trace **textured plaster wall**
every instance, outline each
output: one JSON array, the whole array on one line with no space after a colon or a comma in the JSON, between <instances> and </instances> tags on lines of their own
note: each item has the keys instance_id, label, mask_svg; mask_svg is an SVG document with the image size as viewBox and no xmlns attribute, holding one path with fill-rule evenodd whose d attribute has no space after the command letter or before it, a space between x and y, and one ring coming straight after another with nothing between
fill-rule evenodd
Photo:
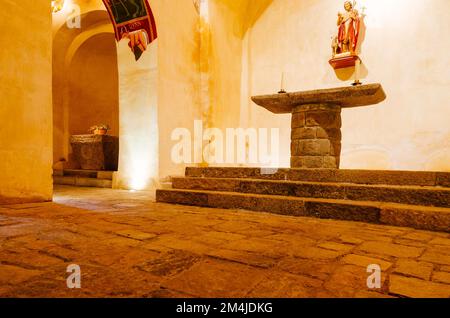
<instances>
[{"instance_id":1,"label":"textured plaster wall","mask_svg":"<svg viewBox=\"0 0 450 318\"><path fill-rule=\"evenodd\" d=\"M246 7L244 1L230 1L214 0L209 2L210 45L209 51L209 77L210 113L212 122L210 124L211 126L221 128L233 127L237 126L236 120L236 112L232 110L240 103L240 75L242 67L240 57L242 54L242 25L241 12Z\"/></svg>"},{"instance_id":2,"label":"textured plaster wall","mask_svg":"<svg viewBox=\"0 0 450 318\"><path fill-rule=\"evenodd\" d=\"M173 130L180 127L188 128L193 132L194 119L202 119L202 114L200 102L200 44L199 17L192 0L178 0L174 1L160 0L151 0L154 9L159 35L157 42L158 48L158 102L159 144L159 177L164 180L167 176L184 174L184 165L175 164L171 159L172 146L176 143L171 140Z\"/></svg>"},{"instance_id":3,"label":"textured plaster wall","mask_svg":"<svg viewBox=\"0 0 450 318\"><path fill-rule=\"evenodd\" d=\"M52 153L52 122L51 49L52 45L51 32L51 14L49 8L49 2L45 0L37 0L32 2L16 1L7 1L0 10L0 27L3 31L0 36L0 80L2 84L0 88L0 116L1 120L0 131L0 203L50 200L52 196L52 181L51 177Z\"/></svg>"},{"instance_id":4,"label":"textured plaster wall","mask_svg":"<svg viewBox=\"0 0 450 318\"><path fill-rule=\"evenodd\" d=\"M115 136L119 136L119 109L118 72L116 46L114 35L112 34L103 33L92 37L84 43L77 51L74 56L69 69L69 134L87 134L90 127L97 124L106 124L110 126L109 134Z\"/></svg>"},{"instance_id":5,"label":"textured plaster wall","mask_svg":"<svg viewBox=\"0 0 450 318\"><path fill-rule=\"evenodd\" d=\"M450 116L450 79L448 73L450 66L450 2L446 0L376 0L359 0L365 7L367 29L362 49L364 83L378 82L382 83L388 96L386 101L376 106L343 111L343 147L342 168L434 170L450 170L450 127L448 123ZM343 1L327 0L274 0L244 37L241 119L257 127L279 126L282 132L281 161L287 165L289 157L289 141L290 123L289 116L276 116L259 108L249 101L249 96L277 92L280 87L281 72L285 71L287 91L297 91L350 85L352 71L336 74L328 64L331 52L330 40L335 31L337 12L342 10Z\"/></svg>"},{"instance_id":6,"label":"textured plaster wall","mask_svg":"<svg viewBox=\"0 0 450 318\"><path fill-rule=\"evenodd\" d=\"M247 37L248 31L261 16L273 0L203 0L208 3L207 18L207 27L202 28L201 58L202 72L202 78L208 78L207 90L203 85L201 92L202 101L207 101L208 107L204 107L204 124L209 127L218 128L224 133L226 128L259 128L249 121L248 107L241 107L241 103L248 103L248 64ZM233 151L237 154L237 142ZM239 163L235 163L226 165L235 166ZM207 65L207 71L203 66Z\"/></svg>"},{"instance_id":7,"label":"textured plaster wall","mask_svg":"<svg viewBox=\"0 0 450 318\"><path fill-rule=\"evenodd\" d=\"M243 66L245 62L245 52L246 42L243 40L247 31L255 22L270 4L273 0L260 0L256 1L246 0L208 0L208 6L209 28L205 29L209 37L203 36L209 39L208 45L209 55L209 93L210 107L209 111L211 120L210 125L214 127L225 128L231 128L247 126L247 122L242 122L239 118L240 114L241 92L244 93L246 89L246 83L244 78L242 81L242 73L246 71Z\"/></svg>"}]
</instances>

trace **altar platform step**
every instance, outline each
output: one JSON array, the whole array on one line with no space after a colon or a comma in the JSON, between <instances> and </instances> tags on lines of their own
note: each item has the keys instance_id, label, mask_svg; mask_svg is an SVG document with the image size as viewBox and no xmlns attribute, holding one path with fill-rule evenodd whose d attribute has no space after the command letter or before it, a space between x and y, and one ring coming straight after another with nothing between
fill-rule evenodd
<instances>
[{"instance_id":1,"label":"altar platform step","mask_svg":"<svg viewBox=\"0 0 450 318\"><path fill-rule=\"evenodd\" d=\"M272 174L267 174L267 170L248 168L187 168L185 178L176 177L172 179L173 189L157 190L157 201L167 203L229 209L240 209L281 214L285 215L314 217L365 222L409 227L427 230L450 232L450 173L381 171L280 169Z\"/></svg>"},{"instance_id":2,"label":"altar platform step","mask_svg":"<svg viewBox=\"0 0 450 318\"><path fill-rule=\"evenodd\" d=\"M54 170L53 177L53 183L59 185L65 185L81 187L111 188L112 188L113 171L104 171L82 170L68 170Z\"/></svg>"},{"instance_id":3,"label":"altar platform step","mask_svg":"<svg viewBox=\"0 0 450 318\"><path fill-rule=\"evenodd\" d=\"M450 188L446 187L382 185L370 185L343 183L334 183L291 181L267 180L249 179L215 178L199 178L188 177L184 178L172 178L172 187L176 189L193 190L208 190L224 192L234 192L250 194L275 195L280 196L345 200L386 202L417 205L441 207L450 207Z\"/></svg>"},{"instance_id":4,"label":"altar platform step","mask_svg":"<svg viewBox=\"0 0 450 318\"><path fill-rule=\"evenodd\" d=\"M298 181L348 183L383 185L405 185L450 187L450 172L405 171L367 170L347 170L325 169L293 169L285 168L281 169L257 168L206 168L188 167L186 170L186 177L232 178L243 178L272 180Z\"/></svg>"}]
</instances>

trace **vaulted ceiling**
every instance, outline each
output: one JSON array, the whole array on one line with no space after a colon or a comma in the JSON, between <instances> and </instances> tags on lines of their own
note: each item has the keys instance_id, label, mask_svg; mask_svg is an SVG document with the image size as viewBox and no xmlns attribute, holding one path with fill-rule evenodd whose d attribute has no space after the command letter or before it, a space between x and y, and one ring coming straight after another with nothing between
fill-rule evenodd
<instances>
[{"instance_id":1,"label":"vaulted ceiling","mask_svg":"<svg viewBox=\"0 0 450 318\"><path fill-rule=\"evenodd\" d=\"M243 36L249 28L251 28L254 24L264 12L267 8L274 0L214 0L223 4L236 14L236 18L242 27L242 31L240 35Z\"/></svg>"}]
</instances>

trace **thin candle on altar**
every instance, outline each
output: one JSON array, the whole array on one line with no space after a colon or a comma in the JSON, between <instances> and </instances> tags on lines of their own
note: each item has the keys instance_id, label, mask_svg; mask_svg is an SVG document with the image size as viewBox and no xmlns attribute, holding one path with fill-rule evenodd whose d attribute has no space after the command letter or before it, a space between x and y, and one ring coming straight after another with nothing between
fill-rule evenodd
<instances>
[{"instance_id":1,"label":"thin candle on altar","mask_svg":"<svg viewBox=\"0 0 450 318\"><path fill-rule=\"evenodd\" d=\"M280 94L285 93L286 93L285 86L285 74L286 73L282 72L281 77L281 87L279 92Z\"/></svg>"},{"instance_id":2,"label":"thin candle on altar","mask_svg":"<svg viewBox=\"0 0 450 318\"><path fill-rule=\"evenodd\" d=\"M360 59L357 59L355 66L355 80L358 81L359 81L360 77L360 66L361 62Z\"/></svg>"},{"instance_id":3,"label":"thin candle on altar","mask_svg":"<svg viewBox=\"0 0 450 318\"><path fill-rule=\"evenodd\" d=\"M360 80L360 76L361 60L358 58L355 62L355 72L354 77L355 75L355 80L353 84L354 86L362 84Z\"/></svg>"}]
</instances>

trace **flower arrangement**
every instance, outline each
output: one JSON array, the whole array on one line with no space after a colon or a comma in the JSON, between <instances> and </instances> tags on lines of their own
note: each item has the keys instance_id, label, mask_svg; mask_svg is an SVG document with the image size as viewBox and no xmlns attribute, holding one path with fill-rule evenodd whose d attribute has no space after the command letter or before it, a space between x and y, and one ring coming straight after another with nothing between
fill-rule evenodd
<instances>
[{"instance_id":1,"label":"flower arrangement","mask_svg":"<svg viewBox=\"0 0 450 318\"><path fill-rule=\"evenodd\" d=\"M55 13L56 13L62 10L64 5L64 0L53 0L55 1L51 1L52 12Z\"/></svg>"},{"instance_id":2,"label":"flower arrangement","mask_svg":"<svg viewBox=\"0 0 450 318\"><path fill-rule=\"evenodd\" d=\"M101 124L93 126L89 129L89 132L98 135L106 135L109 129L110 129L109 125L104 124Z\"/></svg>"}]
</instances>

